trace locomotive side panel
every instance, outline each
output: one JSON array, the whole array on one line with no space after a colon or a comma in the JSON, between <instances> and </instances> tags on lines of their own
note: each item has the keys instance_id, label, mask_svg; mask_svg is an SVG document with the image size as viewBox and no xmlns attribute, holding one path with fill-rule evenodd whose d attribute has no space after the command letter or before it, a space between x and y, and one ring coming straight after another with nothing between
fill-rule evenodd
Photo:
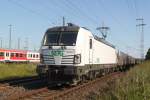
<instances>
[{"instance_id":1,"label":"locomotive side panel","mask_svg":"<svg viewBox=\"0 0 150 100\"><path fill-rule=\"evenodd\" d=\"M117 62L117 57L115 48L114 48L99 41L95 40L94 41L93 56L94 62L93 60L94 64L116 64Z\"/></svg>"},{"instance_id":2,"label":"locomotive side panel","mask_svg":"<svg viewBox=\"0 0 150 100\"><path fill-rule=\"evenodd\" d=\"M90 31L83 29L85 28L80 28L79 30L77 39L75 49L75 53L77 54L81 54L81 64L77 64L74 66L83 66L91 64L90 63L90 53L89 55L90 49L90 39L94 38L93 37ZM91 57L93 57L92 55Z\"/></svg>"}]
</instances>

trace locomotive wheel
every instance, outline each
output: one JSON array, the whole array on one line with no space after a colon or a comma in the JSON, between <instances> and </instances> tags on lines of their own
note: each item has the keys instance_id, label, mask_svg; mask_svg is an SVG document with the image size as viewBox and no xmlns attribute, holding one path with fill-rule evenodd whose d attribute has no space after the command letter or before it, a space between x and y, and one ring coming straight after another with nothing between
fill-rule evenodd
<instances>
[{"instance_id":1,"label":"locomotive wheel","mask_svg":"<svg viewBox=\"0 0 150 100\"><path fill-rule=\"evenodd\" d=\"M94 76L93 78L93 74L91 70L88 74L88 76L89 80L93 80Z\"/></svg>"}]
</instances>

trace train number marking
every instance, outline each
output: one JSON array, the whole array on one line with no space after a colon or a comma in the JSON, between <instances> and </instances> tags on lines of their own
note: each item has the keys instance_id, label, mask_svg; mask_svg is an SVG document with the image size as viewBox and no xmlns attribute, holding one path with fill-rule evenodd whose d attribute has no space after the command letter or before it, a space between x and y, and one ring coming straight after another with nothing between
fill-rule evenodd
<instances>
[{"instance_id":1,"label":"train number marking","mask_svg":"<svg viewBox=\"0 0 150 100\"><path fill-rule=\"evenodd\" d=\"M60 50L56 50L58 51L52 51L50 52L50 56L54 57L55 56L64 56L64 51Z\"/></svg>"}]
</instances>

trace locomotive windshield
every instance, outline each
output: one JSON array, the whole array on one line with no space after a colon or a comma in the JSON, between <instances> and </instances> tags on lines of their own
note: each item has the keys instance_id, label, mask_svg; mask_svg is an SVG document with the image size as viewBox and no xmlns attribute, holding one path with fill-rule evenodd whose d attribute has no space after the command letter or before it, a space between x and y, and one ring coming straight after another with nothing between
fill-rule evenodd
<instances>
[{"instance_id":1,"label":"locomotive windshield","mask_svg":"<svg viewBox=\"0 0 150 100\"><path fill-rule=\"evenodd\" d=\"M46 34L44 38L44 41L43 45L49 45L56 46L63 45L72 46L76 44L77 32L50 32L46 33Z\"/></svg>"}]
</instances>

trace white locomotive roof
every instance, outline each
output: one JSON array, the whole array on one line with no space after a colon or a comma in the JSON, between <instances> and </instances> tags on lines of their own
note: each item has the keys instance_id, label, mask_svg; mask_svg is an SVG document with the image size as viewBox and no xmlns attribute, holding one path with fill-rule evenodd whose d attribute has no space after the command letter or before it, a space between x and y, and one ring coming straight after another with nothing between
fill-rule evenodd
<instances>
[{"instance_id":1,"label":"white locomotive roof","mask_svg":"<svg viewBox=\"0 0 150 100\"><path fill-rule=\"evenodd\" d=\"M102 38L98 37L99 36L94 35L94 39L95 39L107 45L113 47L111 48L115 48L115 46L110 43Z\"/></svg>"},{"instance_id":2,"label":"white locomotive roof","mask_svg":"<svg viewBox=\"0 0 150 100\"><path fill-rule=\"evenodd\" d=\"M50 32L51 31L77 31L75 32L79 31L79 29L80 27L71 23L68 23L68 26L59 26L53 27L48 29L46 33ZM95 38L96 40L101 42L107 45L113 47L111 48L115 48L115 46L110 43L102 38L99 37L95 35L92 36L94 36L94 40ZM89 31L90 30L84 27L81 28L83 28Z\"/></svg>"},{"instance_id":3,"label":"white locomotive roof","mask_svg":"<svg viewBox=\"0 0 150 100\"><path fill-rule=\"evenodd\" d=\"M79 29L80 27L76 25L69 23L68 22L68 26L59 26L53 27L48 29L47 32L52 31L79 31Z\"/></svg>"}]
</instances>

